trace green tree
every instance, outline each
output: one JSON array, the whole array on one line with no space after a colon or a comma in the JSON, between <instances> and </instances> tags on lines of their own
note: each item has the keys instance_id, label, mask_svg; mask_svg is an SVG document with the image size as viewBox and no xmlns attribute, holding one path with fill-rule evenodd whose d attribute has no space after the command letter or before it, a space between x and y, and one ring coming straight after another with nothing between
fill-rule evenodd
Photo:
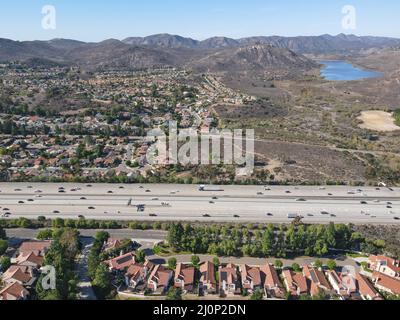
<instances>
[{"instance_id":1,"label":"green tree","mask_svg":"<svg viewBox=\"0 0 400 320\"><path fill-rule=\"evenodd\" d=\"M262 290L258 289L254 291L250 298L252 300L263 300L263 294Z\"/></svg>"},{"instance_id":2,"label":"green tree","mask_svg":"<svg viewBox=\"0 0 400 320\"><path fill-rule=\"evenodd\" d=\"M8 244L7 240L2 240L4 239L0 240L0 255L2 255L7 251L8 245Z\"/></svg>"},{"instance_id":3,"label":"green tree","mask_svg":"<svg viewBox=\"0 0 400 320\"><path fill-rule=\"evenodd\" d=\"M296 272L301 272L302 269L301 268L299 264L297 263L293 263L292 266L293 271Z\"/></svg>"},{"instance_id":4,"label":"green tree","mask_svg":"<svg viewBox=\"0 0 400 320\"><path fill-rule=\"evenodd\" d=\"M146 259L146 255L144 250L137 250L136 255L136 261L139 263L144 263Z\"/></svg>"},{"instance_id":5,"label":"green tree","mask_svg":"<svg viewBox=\"0 0 400 320\"><path fill-rule=\"evenodd\" d=\"M110 274L107 268L104 264L100 264L97 269L92 283L95 290L96 294L99 299L105 299L111 292L112 287L111 284L111 279Z\"/></svg>"},{"instance_id":6,"label":"green tree","mask_svg":"<svg viewBox=\"0 0 400 320\"><path fill-rule=\"evenodd\" d=\"M174 270L176 267L177 263L177 259L174 257L170 258L168 260L168 267L172 270Z\"/></svg>"},{"instance_id":7,"label":"green tree","mask_svg":"<svg viewBox=\"0 0 400 320\"><path fill-rule=\"evenodd\" d=\"M321 269L323 265L322 261L318 259L318 261L317 259L314 263L314 266L319 269Z\"/></svg>"},{"instance_id":8,"label":"green tree","mask_svg":"<svg viewBox=\"0 0 400 320\"><path fill-rule=\"evenodd\" d=\"M280 260L275 260L275 263L274 264L277 269L282 269L283 267L283 262Z\"/></svg>"},{"instance_id":9,"label":"green tree","mask_svg":"<svg viewBox=\"0 0 400 320\"><path fill-rule=\"evenodd\" d=\"M4 271L3 272L7 270L11 265L11 261L9 257L3 256L4 257L0 257L0 270Z\"/></svg>"},{"instance_id":10,"label":"green tree","mask_svg":"<svg viewBox=\"0 0 400 320\"><path fill-rule=\"evenodd\" d=\"M178 223L179 224L172 224L169 229L168 233L167 240L169 244L172 249L177 251L181 249L182 243L182 239L184 231L183 228L182 224Z\"/></svg>"},{"instance_id":11,"label":"green tree","mask_svg":"<svg viewBox=\"0 0 400 320\"><path fill-rule=\"evenodd\" d=\"M330 260L327 262L327 266L329 270L334 270L337 266L336 262L334 260Z\"/></svg>"},{"instance_id":12,"label":"green tree","mask_svg":"<svg viewBox=\"0 0 400 320\"><path fill-rule=\"evenodd\" d=\"M37 235L36 238L40 240L48 240L53 238L53 230L51 229L43 229L45 230L40 230Z\"/></svg>"},{"instance_id":13,"label":"green tree","mask_svg":"<svg viewBox=\"0 0 400 320\"><path fill-rule=\"evenodd\" d=\"M177 301L182 300L182 290L180 288L176 288L172 287L168 290L166 297L166 300L170 300Z\"/></svg>"},{"instance_id":14,"label":"green tree","mask_svg":"<svg viewBox=\"0 0 400 320\"><path fill-rule=\"evenodd\" d=\"M0 239L6 239L6 234L5 230L1 227L0 228Z\"/></svg>"},{"instance_id":15,"label":"green tree","mask_svg":"<svg viewBox=\"0 0 400 320\"><path fill-rule=\"evenodd\" d=\"M193 255L191 258L191 262L193 266L197 268L199 267L200 259L197 255Z\"/></svg>"}]
</instances>

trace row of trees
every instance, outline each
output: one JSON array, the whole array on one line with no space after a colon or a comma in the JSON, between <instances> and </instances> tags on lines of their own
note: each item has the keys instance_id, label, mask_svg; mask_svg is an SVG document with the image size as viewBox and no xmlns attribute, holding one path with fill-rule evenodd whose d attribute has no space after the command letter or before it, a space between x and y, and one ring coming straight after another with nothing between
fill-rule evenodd
<instances>
[{"instance_id":1,"label":"row of trees","mask_svg":"<svg viewBox=\"0 0 400 320\"><path fill-rule=\"evenodd\" d=\"M276 227L270 224L263 230L254 230L244 227L237 227L229 228L225 226L202 226L194 227L188 224L184 225L179 223L170 225L167 238L169 245L174 252L191 252L197 254L209 254L221 256L237 256L266 257L271 256L284 258L290 256L306 255L313 256L322 256L326 255L333 250L354 250L358 251L364 249L367 243L370 249L378 250L381 249L373 246L358 233L353 231L351 227L341 224L319 225L283 226Z\"/></svg>"},{"instance_id":2,"label":"row of trees","mask_svg":"<svg viewBox=\"0 0 400 320\"><path fill-rule=\"evenodd\" d=\"M1 256L6 252L8 247L8 243L6 239L6 233L4 229L0 227L0 271L4 271L7 270L11 263L9 258L4 256L5 257Z\"/></svg>"},{"instance_id":3,"label":"row of trees","mask_svg":"<svg viewBox=\"0 0 400 320\"><path fill-rule=\"evenodd\" d=\"M53 241L51 246L45 257L44 266L51 266L55 268L56 286L54 290L45 290L42 285L44 274L41 275L38 280L36 286L36 290L37 298L41 300L75 300L77 293L77 285L78 281L75 269L75 258L80 251L80 243L78 238L79 234L78 231L70 228L56 229L52 235Z\"/></svg>"},{"instance_id":4,"label":"row of trees","mask_svg":"<svg viewBox=\"0 0 400 320\"><path fill-rule=\"evenodd\" d=\"M100 299L105 299L111 295L112 290L111 279L111 275L106 265L102 263L102 259L101 255L104 243L110 236L107 232L101 231L97 233L88 257L88 272L89 276L92 280L92 285L97 297Z\"/></svg>"}]
</instances>

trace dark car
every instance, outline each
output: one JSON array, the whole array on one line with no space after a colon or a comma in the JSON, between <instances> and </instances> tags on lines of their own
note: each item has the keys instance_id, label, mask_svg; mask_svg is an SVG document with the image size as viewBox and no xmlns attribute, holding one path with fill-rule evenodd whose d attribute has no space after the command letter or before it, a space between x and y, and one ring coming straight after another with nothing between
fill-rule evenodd
<instances>
[{"instance_id":1,"label":"dark car","mask_svg":"<svg viewBox=\"0 0 400 320\"><path fill-rule=\"evenodd\" d=\"M273 216L273 214L271 213L267 213L267 216Z\"/></svg>"},{"instance_id":2,"label":"dark car","mask_svg":"<svg viewBox=\"0 0 400 320\"><path fill-rule=\"evenodd\" d=\"M108 191L107 193L109 194L113 194L113 191Z\"/></svg>"},{"instance_id":3,"label":"dark car","mask_svg":"<svg viewBox=\"0 0 400 320\"><path fill-rule=\"evenodd\" d=\"M208 214L204 214L203 217L205 218L209 218L212 217Z\"/></svg>"},{"instance_id":4,"label":"dark car","mask_svg":"<svg viewBox=\"0 0 400 320\"><path fill-rule=\"evenodd\" d=\"M54 210L53 213L54 214L58 214L61 213L57 210Z\"/></svg>"},{"instance_id":5,"label":"dark car","mask_svg":"<svg viewBox=\"0 0 400 320\"><path fill-rule=\"evenodd\" d=\"M82 215L78 215L78 218L80 219L84 219L86 218Z\"/></svg>"},{"instance_id":6,"label":"dark car","mask_svg":"<svg viewBox=\"0 0 400 320\"><path fill-rule=\"evenodd\" d=\"M239 215L235 215L232 217L236 218L240 218L240 216Z\"/></svg>"},{"instance_id":7,"label":"dark car","mask_svg":"<svg viewBox=\"0 0 400 320\"><path fill-rule=\"evenodd\" d=\"M18 201L18 204L24 204L24 201Z\"/></svg>"},{"instance_id":8,"label":"dark car","mask_svg":"<svg viewBox=\"0 0 400 320\"><path fill-rule=\"evenodd\" d=\"M92 207L88 207L89 210L94 210L95 208L91 206Z\"/></svg>"},{"instance_id":9,"label":"dark car","mask_svg":"<svg viewBox=\"0 0 400 320\"><path fill-rule=\"evenodd\" d=\"M87 200L87 198L85 197L81 197L80 200Z\"/></svg>"},{"instance_id":10,"label":"dark car","mask_svg":"<svg viewBox=\"0 0 400 320\"><path fill-rule=\"evenodd\" d=\"M150 217L157 217L157 214L149 214Z\"/></svg>"}]
</instances>

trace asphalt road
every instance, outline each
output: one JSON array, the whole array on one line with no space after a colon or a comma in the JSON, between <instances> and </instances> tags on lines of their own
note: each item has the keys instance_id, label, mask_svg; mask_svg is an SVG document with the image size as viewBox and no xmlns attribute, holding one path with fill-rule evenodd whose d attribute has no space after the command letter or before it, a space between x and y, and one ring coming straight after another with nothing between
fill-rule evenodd
<instances>
[{"instance_id":1,"label":"asphalt road","mask_svg":"<svg viewBox=\"0 0 400 320\"><path fill-rule=\"evenodd\" d=\"M7 212L11 213L8 218L16 218L20 217L35 218L39 216L69 218L76 219L80 214L88 219L108 220L173 221L258 222L269 222L274 223L291 222L287 214L297 214L303 216L306 223L327 223L331 222L363 224L367 223L378 224L400 224L400 208L400 189L364 187L296 187L274 186L265 188L264 186L222 186L223 191L199 191L197 185L172 185L168 184L140 185L97 184L90 185L58 183L54 184L0 183L0 214ZM138 212L137 208L139 204L145 205L144 212ZM127 205L131 199L131 206Z\"/></svg>"}]
</instances>

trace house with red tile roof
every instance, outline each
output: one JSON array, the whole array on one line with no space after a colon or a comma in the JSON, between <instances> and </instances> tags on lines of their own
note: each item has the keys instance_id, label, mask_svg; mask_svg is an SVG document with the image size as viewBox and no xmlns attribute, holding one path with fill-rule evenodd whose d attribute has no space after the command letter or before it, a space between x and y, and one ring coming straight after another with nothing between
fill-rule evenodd
<instances>
[{"instance_id":1,"label":"house with red tile roof","mask_svg":"<svg viewBox=\"0 0 400 320\"><path fill-rule=\"evenodd\" d=\"M262 289L261 272L259 267L251 267L247 265L242 265L239 267L240 275L241 273L242 288L248 292L248 293L252 293L258 289Z\"/></svg>"},{"instance_id":2,"label":"house with red tile roof","mask_svg":"<svg viewBox=\"0 0 400 320\"><path fill-rule=\"evenodd\" d=\"M268 263L260 267L262 281L264 289L264 292L267 297L267 298L271 298L284 299L285 297L285 291L282 283L274 266Z\"/></svg>"},{"instance_id":3,"label":"house with red tile roof","mask_svg":"<svg viewBox=\"0 0 400 320\"><path fill-rule=\"evenodd\" d=\"M193 292L194 288L195 278L195 268L192 266L187 266L179 262L176 266L174 280L174 287L182 289L182 291L187 292Z\"/></svg>"},{"instance_id":4,"label":"house with red tile roof","mask_svg":"<svg viewBox=\"0 0 400 320\"><path fill-rule=\"evenodd\" d=\"M15 260L15 263L21 266L26 266L35 268L39 268L43 265L44 261L44 256L38 255L37 256L38 251L23 251L25 252L20 252L20 253Z\"/></svg>"},{"instance_id":5,"label":"house with red tile roof","mask_svg":"<svg viewBox=\"0 0 400 320\"><path fill-rule=\"evenodd\" d=\"M32 267L17 265L12 265L2 276L2 280L6 285L11 284L16 282L22 285L29 286L33 284L36 279L33 268Z\"/></svg>"},{"instance_id":6,"label":"house with red tile roof","mask_svg":"<svg viewBox=\"0 0 400 320\"><path fill-rule=\"evenodd\" d=\"M104 247L104 251L110 251L108 250L118 249L116 248L121 247L122 243L121 240L112 238L110 238L105 242Z\"/></svg>"},{"instance_id":7,"label":"house with red tile roof","mask_svg":"<svg viewBox=\"0 0 400 320\"><path fill-rule=\"evenodd\" d=\"M358 289L358 290L361 296L364 300L383 300L382 296L379 293L375 288L371 282L363 275L357 272L356 277Z\"/></svg>"},{"instance_id":8,"label":"house with red tile roof","mask_svg":"<svg viewBox=\"0 0 400 320\"><path fill-rule=\"evenodd\" d=\"M217 292L217 284L215 276L215 265L211 262L207 261L203 263L202 263L199 268L201 276L200 275L199 286L199 292L201 292L206 295L209 294L216 294Z\"/></svg>"},{"instance_id":9,"label":"house with red tile roof","mask_svg":"<svg viewBox=\"0 0 400 320\"><path fill-rule=\"evenodd\" d=\"M26 300L29 296L29 291L22 286L22 285L17 282L14 282L5 287L4 289L0 290L0 300Z\"/></svg>"},{"instance_id":10,"label":"house with red tile roof","mask_svg":"<svg viewBox=\"0 0 400 320\"><path fill-rule=\"evenodd\" d=\"M319 294L321 291L327 292L332 290L332 287L330 285L323 272L315 268L312 268L307 265L303 267L303 275L308 279L309 289L311 296L315 296Z\"/></svg>"},{"instance_id":11,"label":"house with red tile roof","mask_svg":"<svg viewBox=\"0 0 400 320\"><path fill-rule=\"evenodd\" d=\"M25 241L27 242L23 242L19 248L19 254L24 253L24 254L33 252L36 256L40 256L44 257L51 245L51 241Z\"/></svg>"},{"instance_id":12,"label":"house with red tile roof","mask_svg":"<svg viewBox=\"0 0 400 320\"><path fill-rule=\"evenodd\" d=\"M399 260L397 260L381 255L376 256L372 254L369 258L369 267L371 270L379 272L394 278L400 279L400 264Z\"/></svg>"},{"instance_id":13,"label":"house with red tile roof","mask_svg":"<svg viewBox=\"0 0 400 320\"><path fill-rule=\"evenodd\" d=\"M241 293L241 284L237 271L237 267L233 264L228 264L226 267L220 266L218 271L219 275L219 294L222 296L236 295L240 295Z\"/></svg>"},{"instance_id":14,"label":"house with red tile roof","mask_svg":"<svg viewBox=\"0 0 400 320\"><path fill-rule=\"evenodd\" d=\"M156 265L152 271L148 279L147 286L147 288L151 290L154 293L161 294L165 294L168 290L173 277L173 271L170 270L161 265Z\"/></svg>"},{"instance_id":15,"label":"house with red tile roof","mask_svg":"<svg viewBox=\"0 0 400 320\"><path fill-rule=\"evenodd\" d=\"M284 281L286 288L291 295L293 296L297 296L306 295L309 293L308 288L307 278L300 272L295 272L291 270L284 270L283 273Z\"/></svg>"},{"instance_id":16,"label":"house with red tile roof","mask_svg":"<svg viewBox=\"0 0 400 320\"><path fill-rule=\"evenodd\" d=\"M140 289L144 289L147 282L147 277L148 277L155 266L154 264L148 261L147 261L143 264L135 263L128 267L127 271L125 275L126 285L130 288L134 290Z\"/></svg>"},{"instance_id":17,"label":"house with red tile roof","mask_svg":"<svg viewBox=\"0 0 400 320\"><path fill-rule=\"evenodd\" d=\"M361 297L358 292L357 284L356 280L354 276L350 274L336 273L338 272L334 271L327 271L327 275L329 282L336 293L342 300L350 299L354 299L358 300L362 298Z\"/></svg>"},{"instance_id":18,"label":"house with red tile roof","mask_svg":"<svg viewBox=\"0 0 400 320\"><path fill-rule=\"evenodd\" d=\"M109 265L110 272L111 271L121 271L129 268L130 266L135 264L135 256L134 252L130 252L125 254L109 260L105 262Z\"/></svg>"},{"instance_id":19,"label":"house with red tile roof","mask_svg":"<svg viewBox=\"0 0 400 320\"><path fill-rule=\"evenodd\" d=\"M376 287L377 288L388 293L396 295L400 295L400 280L395 278L393 278L385 274L375 271L374 270L372 277L373 280Z\"/></svg>"}]
</instances>

